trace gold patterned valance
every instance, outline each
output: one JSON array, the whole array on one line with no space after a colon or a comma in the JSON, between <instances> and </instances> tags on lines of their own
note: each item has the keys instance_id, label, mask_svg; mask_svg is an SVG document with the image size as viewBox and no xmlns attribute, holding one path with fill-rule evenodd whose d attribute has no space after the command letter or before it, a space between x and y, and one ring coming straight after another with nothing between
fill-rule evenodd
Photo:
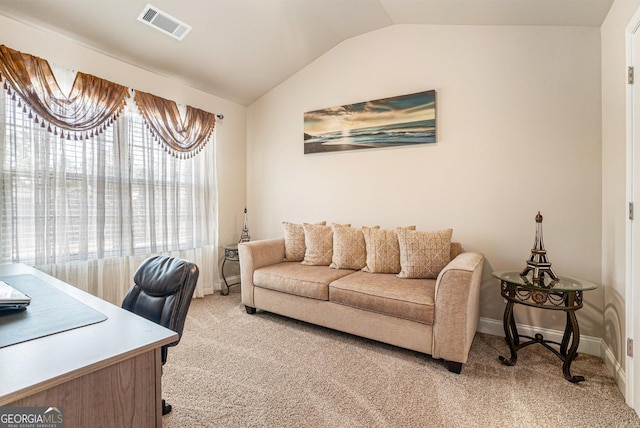
<instances>
[{"instance_id":1,"label":"gold patterned valance","mask_svg":"<svg viewBox=\"0 0 640 428\"><path fill-rule=\"evenodd\" d=\"M146 124L156 139L168 153L179 158L190 158L204 148L215 127L216 115L187 105L185 117L181 117L176 103L141 91L135 91L135 102Z\"/></svg>"},{"instance_id":2,"label":"gold patterned valance","mask_svg":"<svg viewBox=\"0 0 640 428\"><path fill-rule=\"evenodd\" d=\"M123 112L129 92L127 87L90 75L78 72L68 96L63 93L47 61L0 45L0 82L4 79L7 92L25 112L29 111L31 117L51 132L62 137L80 139L91 137L105 130ZM214 129L217 115L192 107L187 106L185 117L181 117L176 103L144 92L135 91L136 104L146 124L157 141L172 155L179 158L190 158L204 148Z\"/></svg>"},{"instance_id":3,"label":"gold patterned valance","mask_svg":"<svg viewBox=\"0 0 640 428\"><path fill-rule=\"evenodd\" d=\"M47 61L43 59L16 51L0 44L0 80L6 79L5 88L10 95L17 96L26 103L35 117L36 123L41 119L43 128L48 122L49 130L57 134L59 129L63 137L70 138L73 134L77 138L89 137L101 132L117 118L124 108L129 93L126 87L108 81L91 75L78 72L69 95L65 95L60 88Z\"/></svg>"}]
</instances>

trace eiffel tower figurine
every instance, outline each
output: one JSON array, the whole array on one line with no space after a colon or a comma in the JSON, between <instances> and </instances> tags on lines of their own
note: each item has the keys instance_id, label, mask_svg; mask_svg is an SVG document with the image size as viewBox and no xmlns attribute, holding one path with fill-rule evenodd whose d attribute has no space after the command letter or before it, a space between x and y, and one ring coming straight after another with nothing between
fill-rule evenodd
<instances>
[{"instance_id":1,"label":"eiffel tower figurine","mask_svg":"<svg viewBox=\"0 0 640 428\"><path fill-rule=\"evenodd\" d=\"M247 210L245 206L244 213L244 223L243 228L241 234L240 241L238 242L248 242L250 241L250 237L249 232L247 220Z\"/></svg>"},{"instance_id":2,"label":"eiffel tower figurine","mask_svg":"<svg viewBox=\"0 0 640 428\"><path fill-rule=\"evenodd\" d=\"M532 282L537 286L545 286L544 281L545 273L554 281L548 286L552 286L559 279L552 269L551 264L548 260L546 255L546 251L544 248L542 232L542 224L543 218L539 211L535 218L537 224L535 241L534 246L531 251L531 257L527 262L527 266L520 275L524 277L530 272L533 271L533 275Z\"/></svg>"}]
</instances>

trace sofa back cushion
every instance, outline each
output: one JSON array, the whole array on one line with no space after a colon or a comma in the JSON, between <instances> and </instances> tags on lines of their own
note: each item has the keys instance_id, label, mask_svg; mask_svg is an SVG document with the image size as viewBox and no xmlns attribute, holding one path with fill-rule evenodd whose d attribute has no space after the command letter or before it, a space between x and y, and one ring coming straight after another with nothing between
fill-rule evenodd
<instances>
[{"instance_id":1,"label":"sofa back cushion","mask_svg":"<svg viewBox=\"0 0 640 428\"><path fill-rule=\"evenodd\" d=\"M441 270L451 261L451 245L452 229L427 232L403 229L398 229L397 233L400 251L400 263L401 269L398 275L401 278L419 278L436 279Z\"/></svg>"}]
</instances>

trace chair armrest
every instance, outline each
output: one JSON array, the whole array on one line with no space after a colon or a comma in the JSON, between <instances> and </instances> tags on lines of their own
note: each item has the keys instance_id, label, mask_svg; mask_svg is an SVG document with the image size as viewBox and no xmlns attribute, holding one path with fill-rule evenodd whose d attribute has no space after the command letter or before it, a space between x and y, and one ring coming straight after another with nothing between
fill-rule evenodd
<instances>
[{"instance_id":1,"label":"chair armrest","mask_svg":"<svg viewBox=\"0 0 640 428\"><path fill-rule=\"evenodd\" d=\"M254 291L253 274L256 269L278 263L283 262L285 253L284 238L278 238L274 239L262 240L240 243L238 245L241 282L241 297L243 305L255 308L254 301Z\"/></svg>"},{"instance_id":2,"label":"chair armrest","mask_svg":"<svg viewBox=\"0 0 640 428\"><path fill-rule=\"evenodd\" d=\"M482 254L475 252L464 252L451 261L440 273L437 279L435 287L435 316L433 330L433 357L462 363L466 363L469 350L477 328L479 317L480 288L484 259Z\"/></svg>"}]
</instances>

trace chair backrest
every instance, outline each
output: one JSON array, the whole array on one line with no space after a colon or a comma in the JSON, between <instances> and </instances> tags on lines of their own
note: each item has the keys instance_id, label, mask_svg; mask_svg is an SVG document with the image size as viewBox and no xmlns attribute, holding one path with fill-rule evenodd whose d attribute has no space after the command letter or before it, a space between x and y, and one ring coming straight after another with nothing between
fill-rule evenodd
<instances>
[{"instance_id":1,"label":"chair backrest","mask_svg":"<svg viewBox=\"0 0 640 428\"><path fill-rule=\"evenodd\" d=\"M199 269L195 264L181 259L164 256L155 256L144 261L139 267L134 275L134 284L128 292L123 301L122 307L147 319L177 332L179 336L177 340L163 347L163 364L166 360L166 347L178 345L181 337L187 313L199 275Z\"/></svg>"}]
</instances>

